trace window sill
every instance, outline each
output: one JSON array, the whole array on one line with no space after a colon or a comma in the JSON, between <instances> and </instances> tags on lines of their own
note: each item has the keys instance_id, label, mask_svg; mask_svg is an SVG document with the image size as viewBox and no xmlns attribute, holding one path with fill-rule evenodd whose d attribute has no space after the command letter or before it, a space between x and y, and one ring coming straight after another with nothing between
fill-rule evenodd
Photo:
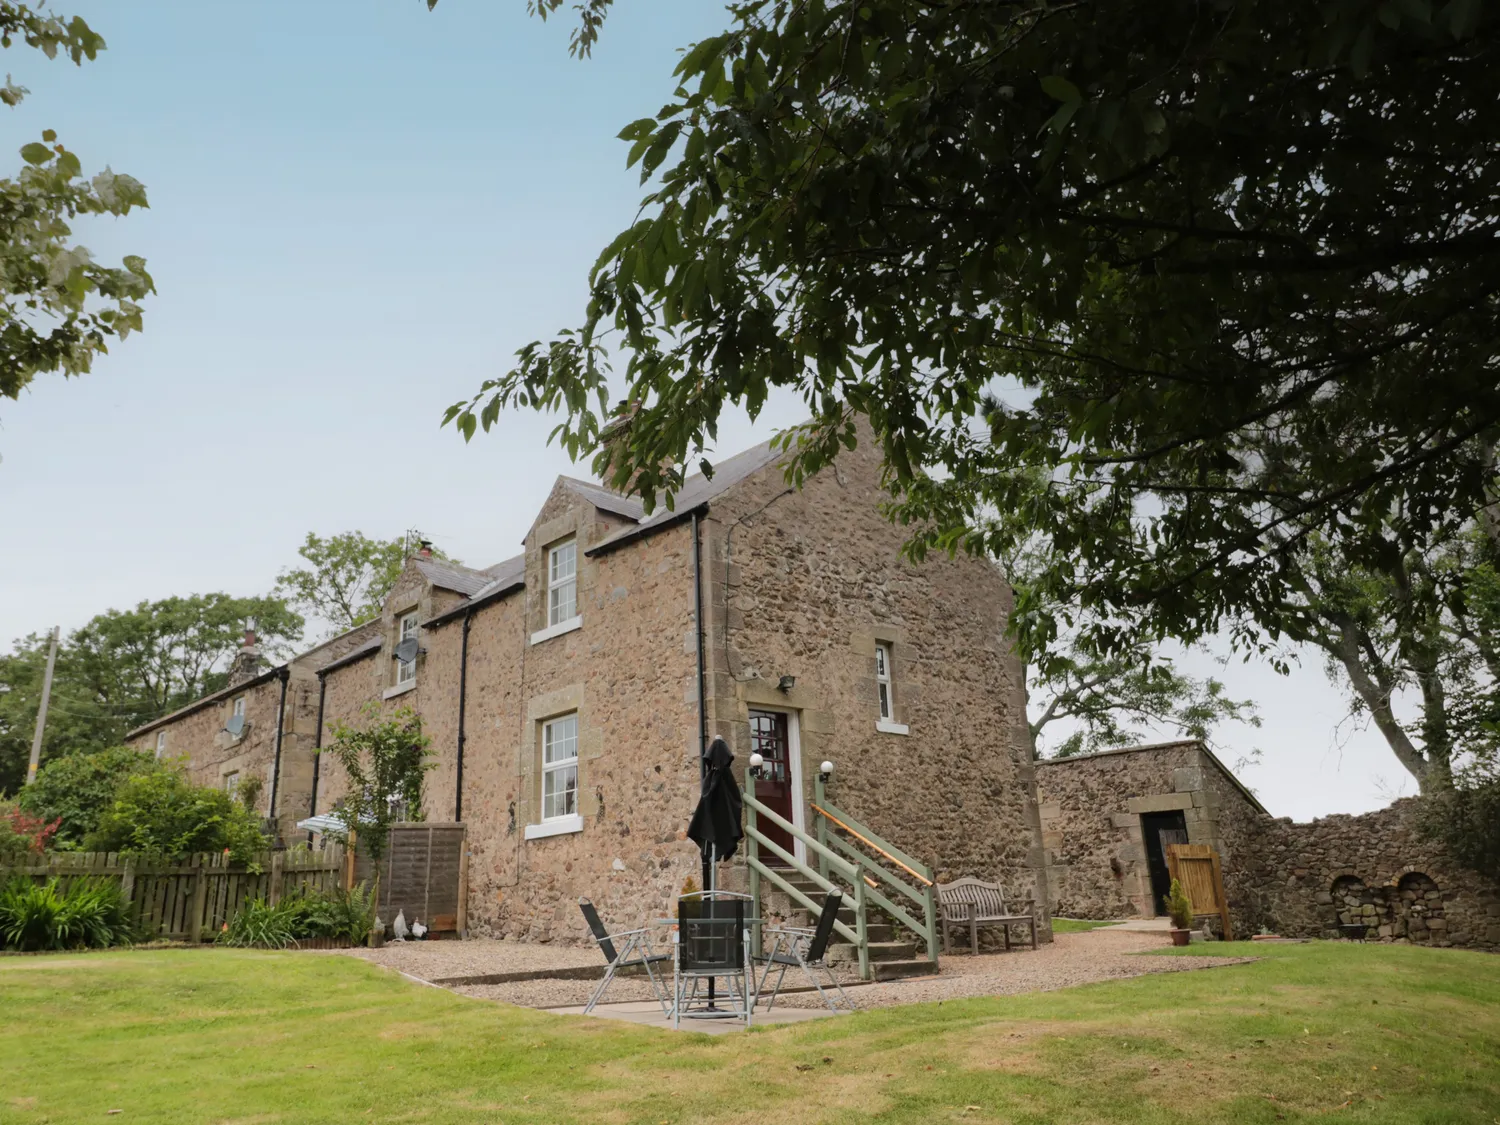
<instances>
[{"instance_id":1,"label":"window sill","mask_svg":"<svg viewBox=\"0 0 1500 1125\"><path fill-rule=\"evenodd\" d=\"M382 699L387 700L409 692L417 687L417 682L414 678L413 680L385 689L382 694Z\"/></svg>"},{"instance_id":2,"label":"window sill","mask_svg":"<svg viewBox=\"0 0 1500 1125\"><path fill-rule=\"evenodd\" d=\"M564 834L577 833L582 831L584 824L582 815L572 815L525 826L524 835L525 839L530 840Z\"/></svg>"},{"instance_id":3,"label":"window sill","mask_svg":"<svg viewBox=\"0 0 1500 1125\"><path fill-rule=\"evenodd\" d=\"M581 614L573 617L533 633L530 638L530 644L534 645L581 628L582 622Z\"/></svg>"},{"instance_id":4,"label":"window sill","mask_svg":"<svg viewBox=\"0 0 1500 1125\"><path fill-rule=\"evenodd\" d=\"M909 735L909 729L908 725L894 722L887 720L878 720L876 724L876 731L883 733L905 736Z\"/></svg>"}]
</instances>

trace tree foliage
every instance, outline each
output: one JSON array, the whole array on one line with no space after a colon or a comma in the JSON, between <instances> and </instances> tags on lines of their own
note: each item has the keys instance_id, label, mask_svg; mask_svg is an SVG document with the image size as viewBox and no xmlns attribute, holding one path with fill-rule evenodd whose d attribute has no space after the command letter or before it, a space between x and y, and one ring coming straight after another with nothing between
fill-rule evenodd
<instances>
[{"instance_id":1,"label":"tree foliage","mask_svg":"<svg viewBox=\"0 0 1500 1125\"><path fill-rule=\"evenodd\" d=\"M224 686L229 664L242 643L245 620L254 617L263 647L272 655L285 655L301 634L304 620L276 597L233 597L223 592L140 602L133 610L102 612L65 639L59 649L43 747L43 762L73 751L95 750L122 744L126 732ZM34 729L46 657L47 637L35 634L16 642L12 653L0 657L0 790L14 791L22 781Z\"/></svg>"},{"instance_id":2,"label":"tree foliage","mask_svg":"<svg viewBox=\"0 0 1500 1125\"><path fill-rule=\"evenodd\" d=\"M335 814L350 833L357 833L359 845L376 862L383 856L391 826L403 820L423 820L423 784L426 771L434 767L428 750L431 740L423 734L421 718L412 709L402 708L383 718L378 703L366 707L366 721L361 727L337 722L331 728L332 743L318 752L334 756L345 773L347 784L346 794Z\"/></svg>"},{"instance_id":3,"label":"tree foliage","mask_svg":"<svg viewBox=\"0 0 1500 1125\"><path fill-rule=\"evenodd\" d=\"M371 539L358 530L322 537L310 531L298 552L308 566L284 569L278 576L276 592L310 616L317 616L330 623L334 635L381 615L384 600L403 570L412 550L411 536L388 540ZM433 557L450 561L440 550L433 548Z\"/></svg>"},{"instance_id":4,"label":"tree foliage","mask_svg":"<svg viewBox=\"0 0 1500 1125\"><path fill-rule=\"evenodd\" d=\"M248 864L268 845L256 816L223 789L193 785L178 771L165 770L134 775L126 779L83 846L88 851L110 851L168 857L227 850L233 863Z\"/></svg>"},{"instance_id":5,"label":"tree foliage","mask_svg":"<svg viewBox=\"0 0 1500 1125\"><path fill-rule=\"evenodd\" d=\"M1299 583L1285 614L1290 635L1322 649L1332 678L1346 685L1353 715L1368 716L1402 764L1428 793L1451 785L1453 772L1494 760L1500 741L1500 578L1491 542L1473 525L1441 540L1418 545L1402 544L1397 530L1386 533L1387 551L1352 565L1318 538L1294 557Z\"/></svg>"},{"instance_id":6,"label":"tree foliage","mask_svg":"<svg viewBox=\"0 0 1500 1125\"><path fill-rule=\"evenodd\" d=\"M79 848L86 837L96 829L104 813L112 807L123 783L131 777L163 771L166 767L151 754L126 746L116 746L92 752L76 751L51 760L40 769L34 782L20 791L18 801L20 808L49 822L59 821L54 847L65 850Z\"/></svg>"},{"instance_id":7,"label":"tree foliage","mask_svg":"<svg viewBox=\"0 0 1500 1125\"><path fill-rule=\"evenodd\" d=\"M107 352L110 338L123 338L142 327L141 301L155 289L142 257L125 255L119 268L96 263L86 247L73 243L71 223L82 215L126 215L134 208L148 206L144 187L132 177L106 170L85 179L80 158L65 148L51 128L19 149L24 165L16 176L0 179L0 395L15 399L38 373L57 371L69 376L88 372L96 355ZM0 0L0 46L8 48L18 41L53 58L60 53L79 65L105 48L104 40L79 17L61 18L44 6ZM0 92L0 101L13 108L28 92L8 79Z\"/></svg>"},{"instance_id":8,"label":"tree foliage","mask_svg":"<svg viewBox=\"0 0 1500 1125\"><path fill-rule=\"evenodd\" d=\"M1394 510L1406 545L1440 540L1471 519L1495 477L1479 438L1500 425L1495 359L1500 274L1493 108L1500 96L1495 14L1472 0L1446 2L1068 4L749 0L730 6L732 27L685 52L667 105L621 132L644 182L656 178L637 220L600 253L580 326L522 348L517 365L447 413L467 439L510 405L564 414L555 437L613 485L671 499L732 404L756 414L775 387L799 393L812 419L788 437L793 482L832 460L867 418L884 453L896 517L912 526L913 552L962 546L1004 554L1012 543L982 533L983 512L1013 509L1055 546L1045 571L1017 605L1018 639L1037 663L1066 657L1068 625L1049 606L1087 612L1079 643L1098 655L1128 653L1138 637L1195 639L1231 622L1245 644L1277 639L1300 576L1294 555L1318 536L1351 566L1379 558ZM611 403L609 356L624 356L624 395ZM1039 497L1029 485L1038 471L1051 482Z\"/></svg>"}]
</instances>

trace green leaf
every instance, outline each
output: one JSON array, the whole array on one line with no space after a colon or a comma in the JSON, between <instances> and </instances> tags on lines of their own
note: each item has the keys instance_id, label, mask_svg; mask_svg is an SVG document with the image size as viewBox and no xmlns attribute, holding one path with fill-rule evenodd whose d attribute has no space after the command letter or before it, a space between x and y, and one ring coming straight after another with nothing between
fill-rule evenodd
<instances>
[{"instance_id":1,"label":"green leaf","mask_svg":"<svg viewBox=\"0 0 1500 1125\"><path fill-rule=\"evenodd\" d=\"M20 154L27 163L38 166L47 163L53 156L53 150L45 144L38 142L32 142L27 144L20 149Z\"/></svg>"},{"instance_id":2,"label":"green leaf","mask_svg":"<svg viewBox=\"0 0 1500 1125\"><path fill-rule=\"evenodd\" d=\"M1066 103L1076 103L1082 100L1082 95L1076 86L1066 78L1059 75L1049 75L1041 79L1041 87L1046 94L1056 100Z\"/></svg>"}]
</instances>

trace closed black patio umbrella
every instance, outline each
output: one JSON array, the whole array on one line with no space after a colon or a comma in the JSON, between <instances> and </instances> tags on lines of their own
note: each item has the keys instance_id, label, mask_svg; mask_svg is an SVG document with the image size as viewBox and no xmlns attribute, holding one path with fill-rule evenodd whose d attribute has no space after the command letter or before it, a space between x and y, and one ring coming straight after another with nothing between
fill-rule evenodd
<instances>
[{"instance_id":1,"label":"closed black patio umbrella","mask_svg":"<svg viewBox=\"0 0 1500 1125\"><path fill-rule=\"evenodd\" d=\"M716 882L716 863L734 856L742 836L743 798L732 771L734 757L723 737L715 737L702 759L702 781L700 797L687 830L688 837L699 846L702 856L703 888L705 892L714 891ZM708 1005L705 1014L719 1015L715 1002L715 981L711 976L708 982Z\"/></svg>"},{"instance_id":2,"label":"closed black patio umbrella","mask_svg":"<svg viewBox=\"0 0 1500 1125\"><path fill-rule=\"evenodd\" d=\"M732 858L743 835L742 821L743 803L741 792L732 772L734 757L723 737L715 737L703 759L704 770L700 797L686 833L700 848L703 857L704 891L714 889L715 879L714 867L717 862Z\"/></svg>"}]
</instances>

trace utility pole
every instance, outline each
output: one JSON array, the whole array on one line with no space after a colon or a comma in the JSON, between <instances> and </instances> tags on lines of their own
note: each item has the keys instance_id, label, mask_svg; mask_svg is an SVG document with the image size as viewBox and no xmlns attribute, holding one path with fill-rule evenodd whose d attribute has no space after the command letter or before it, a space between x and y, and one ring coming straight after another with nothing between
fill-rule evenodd
<instances>
[{"instance_id":1,"label":"utility pole","mask_svg":"<svg viewBox=\"0 0 1500 1125\"><path fill-rule=\"evenodd\" d=\"M40 703L26 777L26 785L34 783L38 771L40 754L43 739L58 646L60 629L55 626L51 632L49 652L45 672Z\"/></svg>"}]
</instances>

